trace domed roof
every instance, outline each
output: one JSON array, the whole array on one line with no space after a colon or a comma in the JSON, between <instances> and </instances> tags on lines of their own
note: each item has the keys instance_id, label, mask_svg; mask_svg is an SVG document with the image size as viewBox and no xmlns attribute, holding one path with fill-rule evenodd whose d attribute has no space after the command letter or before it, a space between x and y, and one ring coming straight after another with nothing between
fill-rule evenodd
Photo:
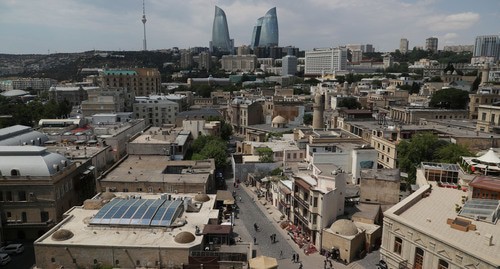
<instances>
[{"instance_id":1,"label":"domed roof","mask_svg":"<svg viewBox=\"0 0 500 269\"><path fill-rule=\"evenodd\" d=\"M1 95L5 96L6 97L14 97L26 95L28 94L28 92L23 90L9 90L1 93Z\"/></svg>"},{"instance_id":2,"label":"domed roof","mask_svg":"<svg viewBox=\"0 0 500 269\"><path fill-rule=\"evenodd\" d=\"M52 239L56 241L62 241L67 240L73 237L75 235L70 231L65 229L61 229L52 234Z\"/></svg>"},{"instance_id":3,"label":"domed roof","mask_svg":"<svg viewBox=\"0 0 500 269\"><path fill-rule=\"evenodd\" d=\"M283 117L279 115L275 117L274 117L272 121L273 124L286 124L286 119Z\"/></svg>"},{"instance_id":4,"label":"domed roof","mask_svg":"<svg viewBox=\"0 0 500 269\"><path fill-rule=\"evenodd\" d=\"M195 236L191 233L186 231L183 231L176 235L174 239L177 243L185 244L193 242L195 240Z\"/></svg>"},{"instance_id":5,"label":"domed roof","mask_svg":"<svg viewBox=\"0 0 500 269\"><path fill-rule=\"evenodd\" d=\"M339 234L345 236L353 236L357 234L358 230L354 223L351 220L341 219L333 223L330 228L334 233Z\"/></svg>"},{"instance_id":6,"label":"domed roof","mask_svg":"<svg viewBox=\"0 0 500 269\"><path fill-rule=\"evenodd\" d=\"M115 197L116 197L116 195L110 192L105 192L100 195L101 199L106 200L110 200Z\"/></svg>"},{"instance_id":7,"label":"domed roof","mask_svg":"<svg viewBox=\"0 0 500 269\"><path fill-rule=\"evenodd\" d=\"M195 194L194 200L200 202L206 202L210 200L210 197L206 194L197 194L196 196Z\"/></svg>"}]
</instances>

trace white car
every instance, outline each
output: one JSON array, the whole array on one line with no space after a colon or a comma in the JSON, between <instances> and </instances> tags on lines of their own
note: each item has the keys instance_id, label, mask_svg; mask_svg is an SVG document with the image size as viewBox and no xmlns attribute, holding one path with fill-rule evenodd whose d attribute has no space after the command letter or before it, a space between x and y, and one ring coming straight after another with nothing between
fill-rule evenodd
<instances>
[{"instance_id":1,"label":"white car","mask_svg":"<svg viewBox=\"0 0 500 269\"><path fill-rule=\"evenodd\" d=\"M0 253L0 265L4 265L10 262L11 260L11 258L8 254L4 253Z\"/></svg>"},{"instance_id":2,"label":"white car","mask_svg":"<svg viewBox=\"0 0 500 269\"><path fill-rule=\"evenodd\" d=\"M0 253L1 252L8 254L19 254L24 252L24 246L21 244L10 244L0 249Z\"/></svg>"}]
</instances>

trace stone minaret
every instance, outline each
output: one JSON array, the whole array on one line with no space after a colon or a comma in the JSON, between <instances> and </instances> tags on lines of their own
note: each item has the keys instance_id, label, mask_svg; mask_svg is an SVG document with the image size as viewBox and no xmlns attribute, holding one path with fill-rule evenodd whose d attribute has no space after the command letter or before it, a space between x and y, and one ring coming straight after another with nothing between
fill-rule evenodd
<instances>
[{"instance_id":1,"label":"stone minaret","mask_svg":"<svg viewBox=\"0 0 500 269\"><path fill-rule=\"evenodd\" d=\"M490 68L489 63L485 63L481 69L482 76L481 77L481 81L480 85L482 86L486 84L489 79Z\"/></svg>"},{"instance_id":2,"label":"stone minaret","mask_svg":"<svg viewBox=\"0 0 500 269\"><path fill-rule=\"evenodd\" d=\"M313 111L313 129L323 129L325 125L324 124L323 114L324 110L324 104L325 100L324 99L324 95L320 93L316 93L314 98Z\"/></svg>"}]
</instances>

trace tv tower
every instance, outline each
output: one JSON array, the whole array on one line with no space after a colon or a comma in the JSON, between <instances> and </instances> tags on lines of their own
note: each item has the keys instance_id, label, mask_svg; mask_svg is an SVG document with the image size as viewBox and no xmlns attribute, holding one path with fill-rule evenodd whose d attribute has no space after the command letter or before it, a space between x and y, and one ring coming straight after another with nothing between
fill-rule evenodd
<instances>
[{"instance_id":1,"label":"tv tower","mask_svg":"<svg viewBox=\"0 0 500 269\"><path fill-rule=\"evenodd\" d=\"M142 19L144 35L143 44L143 50L145 51L147 50L146 35L146 23L147 21L145 13L145 3L144 1L146 0L143 0L143 14Z\"/></svg>"}]
</instances>

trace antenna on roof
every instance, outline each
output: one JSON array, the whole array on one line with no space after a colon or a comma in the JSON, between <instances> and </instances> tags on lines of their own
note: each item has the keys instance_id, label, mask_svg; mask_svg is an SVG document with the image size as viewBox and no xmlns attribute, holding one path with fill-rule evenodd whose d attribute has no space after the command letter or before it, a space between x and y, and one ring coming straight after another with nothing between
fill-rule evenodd
<instances>
[{"instance_id":1,"label":"antenna on roof","mask_svg":"<svg viewBox=\"0 0 500 269\"><path fill-rule=\"evenodd\" d=\"M147 21L145 13L145 0L143 0L143 14L142 19L144 35L143 44L143 50L146 51L147 51L146 34L146 23Z\"/></svg>"}]
</instances>

